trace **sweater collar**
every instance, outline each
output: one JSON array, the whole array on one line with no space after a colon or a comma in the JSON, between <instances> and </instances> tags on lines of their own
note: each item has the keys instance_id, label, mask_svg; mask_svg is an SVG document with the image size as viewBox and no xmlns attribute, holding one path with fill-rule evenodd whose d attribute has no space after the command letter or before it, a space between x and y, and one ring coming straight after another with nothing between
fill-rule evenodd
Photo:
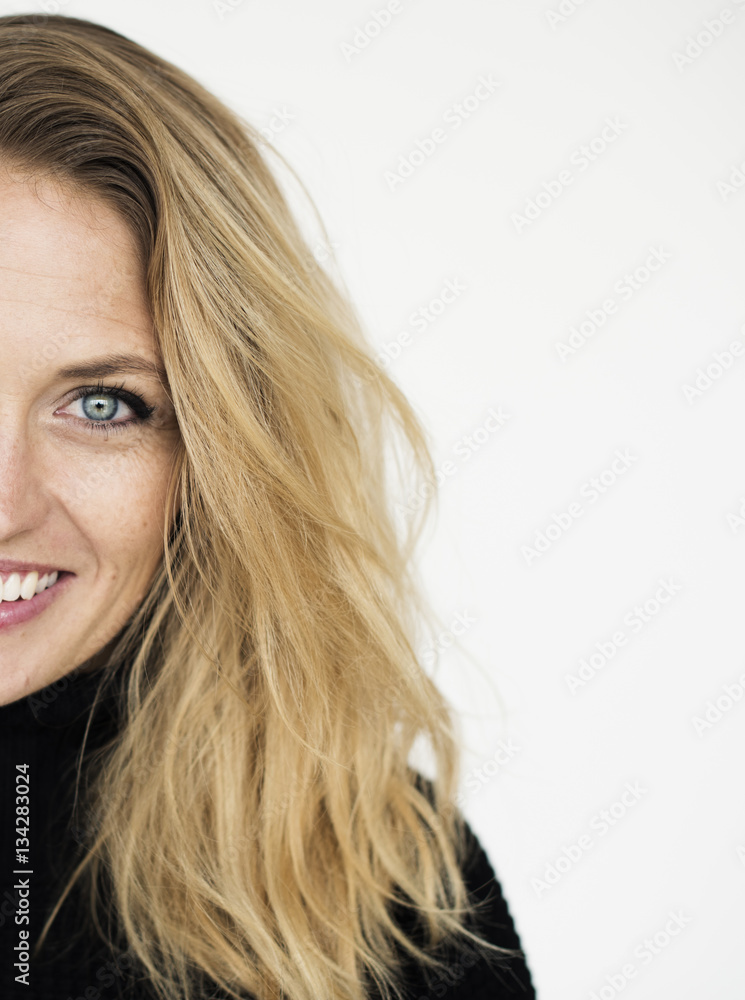
<instances>
[{"instance_id":1,"label":"sweater collar","mask_svg":"<svg viewBox=\"0 0 745 1000\"><path fill-rule=\"evenodd\" d=\"M102 681L103 671L99 669L93 671L77 669L37 691L13 702L0 707L0 731L19 728L37 730L67 727L87 717ZM105 685L95 711L103 710L112 718L118 705L115 692L116 685Z\"/></svg>"}]
</instances>

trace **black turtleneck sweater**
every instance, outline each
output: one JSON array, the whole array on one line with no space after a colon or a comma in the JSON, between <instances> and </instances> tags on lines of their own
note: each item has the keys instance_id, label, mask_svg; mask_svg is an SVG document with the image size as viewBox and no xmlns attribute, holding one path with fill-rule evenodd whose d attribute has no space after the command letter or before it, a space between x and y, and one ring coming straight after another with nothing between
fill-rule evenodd
<instances>
[{"instance_id":1,"label":"black turtleneck sweater","mask_svg":"<svg viewBox=\"0 0 745 1000\"><path fill-rule=\"evenodd\" d=\"M153 1000L146 978L137 974L125 950L114 955L87 924L83 901L74 891L67 898L39 957L30 954L28 947L34 944L76 861L83 857L82 832L76 828L73 801L77 760L98 682L97 675L77 672L31 696L0 708L0 990L2 1000ZM447 958L447 972L425 974L420 967L408 964L404 983L412 1000L529 1000L536 997L525 961L514 959L496 964L458 947L439 954ZM490 900L476 927L488 940L510 949L521 946L499 884L483 849L469 828L471 850L463 871L470 891L478 900ZM117 733L116 697L112 692L96 707L86 744L85 760ZM216 990L204 994L205 999L220 996ZM374 988L369 997L378 998Z\"/></svg>"}]
</instances>

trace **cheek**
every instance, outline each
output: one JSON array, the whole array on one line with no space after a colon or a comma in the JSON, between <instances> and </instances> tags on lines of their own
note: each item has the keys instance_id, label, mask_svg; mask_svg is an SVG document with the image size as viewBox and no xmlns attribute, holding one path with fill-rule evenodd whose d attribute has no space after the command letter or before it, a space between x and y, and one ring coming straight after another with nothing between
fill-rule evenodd
<instances>
[{"instance_id":1,"label":"cheek","mask_svg":"<svg viewBox=\"0 0 745 1000\"><path fill-rule=\"evenodd\" d=\"M117 576L122 572L133 576L133 584L149 577L162 556L162 532L168 483L173 461L172 445L143 447L136 447L99 453L79 462L74 474L66 475L64 501L68 515L86 537L97 554L99 563L111 567Z\"/></svg>"}]
</instances>

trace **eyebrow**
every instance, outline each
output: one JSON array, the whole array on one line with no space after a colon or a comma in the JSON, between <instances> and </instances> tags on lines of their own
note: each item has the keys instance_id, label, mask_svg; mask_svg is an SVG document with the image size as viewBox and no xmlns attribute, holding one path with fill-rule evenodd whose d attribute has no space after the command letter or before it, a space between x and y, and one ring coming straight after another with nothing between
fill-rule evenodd
<instances>
[{"instance_id":1,"label":"eyebrow","mask_svg":"<svg viewBox=\"0 0 745 1000\"><path fill-rule=\"evenodd\" d=\"M115 354L106 355L59 369L57 373L58 377L64 379L79 378L84 379L105 377L122 373L139 373L149 375L164 383L166 382L166 372L162 365L137 355Z\"/></svg>"}]
</instances>

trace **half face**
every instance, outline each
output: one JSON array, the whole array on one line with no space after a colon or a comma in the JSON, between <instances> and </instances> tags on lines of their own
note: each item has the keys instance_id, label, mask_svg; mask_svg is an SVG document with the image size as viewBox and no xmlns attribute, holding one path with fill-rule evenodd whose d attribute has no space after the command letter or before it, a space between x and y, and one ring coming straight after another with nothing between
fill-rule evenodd
<instances>
[{"instance_id":1,"label":"half face","mask_svg":"<svg viewBox=\"0 0 745 1000\"><path fill-rule=\"evenodd\" d=\"M95 658L116 637L139 606L162 559L166 490L181 436L169 397L146 296L143 271L134 239L125 221L105 202L3 164L0 168L0 580L0 706L29 695Z\"/></svg>"}]
</instances>

